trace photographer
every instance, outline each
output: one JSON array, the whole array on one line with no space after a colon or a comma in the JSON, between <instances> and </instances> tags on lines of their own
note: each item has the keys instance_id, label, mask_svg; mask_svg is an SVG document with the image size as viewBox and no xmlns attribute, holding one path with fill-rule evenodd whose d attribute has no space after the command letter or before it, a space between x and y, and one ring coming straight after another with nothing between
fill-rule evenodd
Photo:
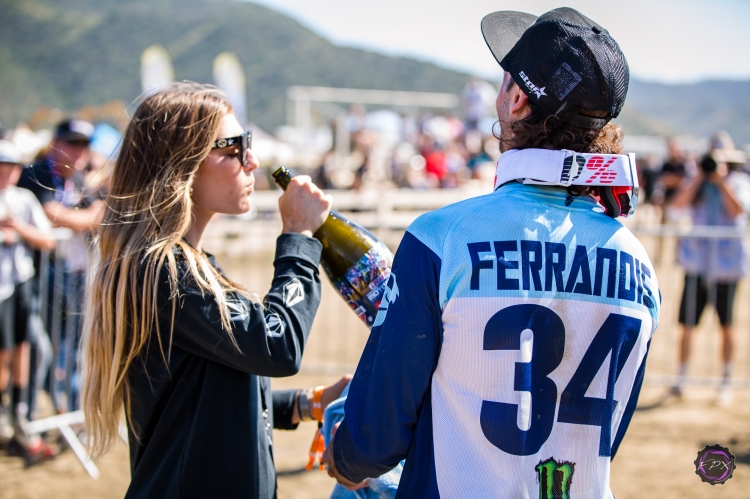
<instances>
[{"instance_id":1,"label":"photographer","mask_svg":"<svg viewBox=\"0 0 750 499\"><path fill-rule=\"evenodd\" d=\"M746 250L740 238L729 239L688 237L679 242L678 260L685 270L685 283L679 311L679 322L683 326L679 357L680 362L678 378L671 390L672 395L681 396L685 383L692 330L698 322L707 302L711 301L717 312L721 326L722 338L723 379L716 402L723 406L731 403L730 380L735 340L732 325L733 306L738 280L747 274ZM746 213L750 207L750 178L739 168L745 161L744 153L731 147L714 149L701 160L697 175L686 183L674 198L672 206L679 209L690 208L693 226L744 227L746 220Z\"/></svg>"}]
</instances>

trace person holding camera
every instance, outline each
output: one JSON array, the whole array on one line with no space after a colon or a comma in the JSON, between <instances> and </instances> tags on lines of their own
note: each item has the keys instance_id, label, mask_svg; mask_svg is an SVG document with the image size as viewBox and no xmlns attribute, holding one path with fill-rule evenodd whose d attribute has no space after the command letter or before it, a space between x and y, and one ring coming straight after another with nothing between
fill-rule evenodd
<instances>
[{"instance_id":1,"label":"person holding camera","mask_svg":"<svg viewBox=\"0 0 750 499\"><path fill-rule=\"evenodd\" d=\"M682 326L682 334L679 353L679 371L677 380L671 389L672 395L681 396L685 385L690 352L692 332L708 302L713 304L719 317L722 336L723 377L717 400L719 405L729 405L731 401L730 380L735 339L732 326L733 306L738 280L748 273L746 249L741 238L710 238L689 237L681 239L678 251L678 261L685 270L685 283L679 311L679 321ZM684 183L683 188L675 195L672 206L678 209L690 208L693 226L734 227L744 229L750 205L750 177L740 169L746 158L743 152L732 147L716 147L700 161L697 175Z\"/></svg>"}]
</instances>

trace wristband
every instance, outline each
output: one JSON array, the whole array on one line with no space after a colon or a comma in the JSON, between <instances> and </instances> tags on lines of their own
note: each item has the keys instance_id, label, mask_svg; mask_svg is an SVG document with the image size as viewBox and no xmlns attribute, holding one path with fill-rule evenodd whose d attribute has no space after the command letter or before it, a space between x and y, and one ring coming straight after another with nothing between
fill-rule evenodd
<instances>
[{"instance_id":1,"label":"wristband","mask_svg":"<svg viewBox=\"0 0 750 499\"><path fill-rule=\"evenodd\" d=\"M299 420L302 421L302 415L300 397L301 399L302 390L299 390L296 395L297 409Z\"/></svg>"},{"instance_id":2,"label":"wristband","mask_svg":"<svg viewBox=\"0 0 750 499\"><path fill-rule=\"evenodd\" d=\"M325 386L317 386L312 391L312 402L310 412L313 419L319 422L323 422L323 417L322 396Z\"/></svg>"},{"instance_id":3,"label":"wristband","mask_svg":"<svg viewBox=\"0 0 750 499\"><path fill-rule=\"evenodd\" d=\"M310 399L312 396L312 390L308 389L299 392L298 397L298 410L299 416L301 421L312 421L313 419L311 412L310 403Z\"/></svg>"}]
</instances>

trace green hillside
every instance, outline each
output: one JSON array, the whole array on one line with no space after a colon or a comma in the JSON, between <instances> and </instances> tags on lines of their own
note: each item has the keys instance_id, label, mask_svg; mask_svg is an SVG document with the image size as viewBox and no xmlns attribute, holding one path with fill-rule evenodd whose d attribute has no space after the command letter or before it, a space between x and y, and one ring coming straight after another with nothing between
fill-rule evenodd
<instances>
[{"instance_id":1,"label":"green hillside","mask_svg":"<svg viewBox=\"0 0 750 499\"><path fill-rule=\"evenodd\" d=\"M626 106L637 111L642 118L663 124L665 128L674 132L688 133L699 136L708 136L720 129L728 130L737 144L750 144L750 81L708 81L691 84L670 85L637 81L631 81Z\"/></svg>"},{"instance_id":2,"label":"green hillside","mask_svg":"<svg viewBox=\"0 0 750 499\"><path fill-rule=\"evenodd\" d=\"M459 92L469 76L411 59L390 57L361 50L338 47L283 15L256 4L231 0L0 0L0 120L9 125L26 118L41 104L69 110L119 99L130 102L140 94L140 53L155 42L163 45L172 56L176 79L212 82L212 66L214 57L225 50L235 52L245 67L248 85L248 109L251 120L269 130L285 121L285 89L294 84L361 88Z\"/></svg>"}]
</instances>

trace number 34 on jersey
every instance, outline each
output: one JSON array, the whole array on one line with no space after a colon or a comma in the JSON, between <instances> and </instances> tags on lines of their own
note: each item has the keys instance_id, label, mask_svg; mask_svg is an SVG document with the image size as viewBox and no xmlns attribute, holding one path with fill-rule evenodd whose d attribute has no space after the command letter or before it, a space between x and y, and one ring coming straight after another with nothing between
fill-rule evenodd
<instances>
[{"instance_id":1,"label":"number 34 on jersey","mask_svg":"<svg viewBox=\"0 0 750 499\"><path fill-rule=\"evenodd\" d=\"M653 319L647 307L577 300L549 300L534 298L479 297L475 298L453 298L446 306L443 316L445 329L440 362L434 378L435 418L438 435L460 426L466 445L452 444L451 450L459 455L484 455L477 465L487 476L520 466L532 474L533 480L553 497L563 494L577 480L569 480L572 475L593 475L578 477L581 484L601 478L608 468L614 441L654 328ZM442 460L443 446L437 445L436 451ZM449 406L464 408L458 411L450 411Z\"/></svg>"}]
</instances>

